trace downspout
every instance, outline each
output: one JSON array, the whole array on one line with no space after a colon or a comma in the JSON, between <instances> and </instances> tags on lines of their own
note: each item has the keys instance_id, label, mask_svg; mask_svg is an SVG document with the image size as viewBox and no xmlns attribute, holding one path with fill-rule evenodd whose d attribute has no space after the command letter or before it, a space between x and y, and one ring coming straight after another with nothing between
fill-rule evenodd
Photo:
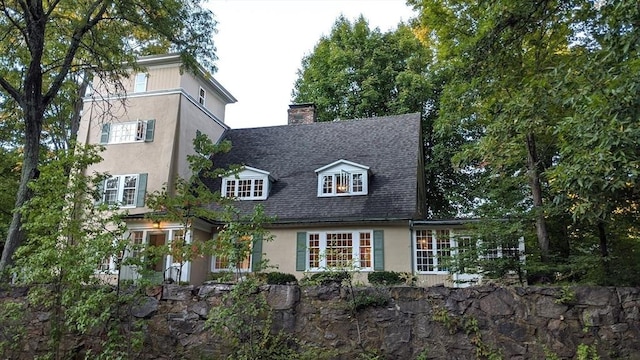
<instances>
[{"instance_id":1,"label":"downspout","mask_svg":"<svg viewBox=\"0 0 640 360\"><path fill-rule=\"evenodd\" d=\"M410 238L410 249L411 255L410 253L411 265L410 263L411 268L411 272L412 276L415 276L415 258L414 260L415 255L413 237L414 226L414 222L413 220L409 220L409 226L410 234L409 232Z\"/></svg>"}]
</instances>

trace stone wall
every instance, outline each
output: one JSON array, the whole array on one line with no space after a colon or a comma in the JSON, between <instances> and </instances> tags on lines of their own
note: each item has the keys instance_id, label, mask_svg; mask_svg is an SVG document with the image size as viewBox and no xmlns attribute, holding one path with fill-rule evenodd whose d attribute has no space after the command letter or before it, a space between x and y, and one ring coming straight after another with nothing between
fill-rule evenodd
<instances>
[{"instance_id":1,"label":"stone wall","mask_svg":"<svg viewBox=\"0 0 640 360\"><path fill-rule=\"evenodd\" d=\"M387 359L413 359L421 355L431 359L475 359L484 357L477 355L500 354L503 359L542 359L553 356L562 359L574 359L579 346L596 348L601 359L640 359L640 288L584 287L560 288L544 288L538 287L512 288L484 286L459 289L440 287L421 288L403 287L356 289L356 293L366 293L372 297L381 296L390 298L388 305L363 307L354 314L350 309L351 293L337 283L324 286L297 286L269 285L261 287L274 311L274 328L296 335L298 339L340 352L338 359L355 359L361 351L358 339L369 349L378 350ZM230 290L230 285L205 283L202 287L166 285L131 309L133 315L145 321L145 356L150 359L217 358L221 352L218 345L203 325L212 306L220 303L220 296ZM48 316L36 312L24 320L31 327L29 343L17 358L33 358L46 344L46 331ZM25 294L9 292L0 293L1 298L19 297Z\"/></svg>"}]
</instances>

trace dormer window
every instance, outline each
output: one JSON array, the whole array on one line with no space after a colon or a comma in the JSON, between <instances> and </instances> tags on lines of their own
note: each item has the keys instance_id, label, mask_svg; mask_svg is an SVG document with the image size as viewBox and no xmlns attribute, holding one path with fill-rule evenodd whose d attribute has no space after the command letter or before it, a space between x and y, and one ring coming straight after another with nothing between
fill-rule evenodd
<instances>
[{"instance_id":1,"label":"dormer window","mask_svg":"<svg viewBox=\"0 0 640 360\"><path fill-rule=\"evenodd\" d=\"M316 170L318 177L318 197L339 196L366 195L368 192L368 177L369 167L351 162L346 160L339 160Z\"/></svg>"},{"instance_id":2,"label":"dormer window","mask_svg":"<svg viewBox=\"0 0 640 360\"><path fill-rule=\"evenodd\" d=\"M245 166L241 171L236 174L222 178L222 187L221 191L223 196L243 200L263 200L267 199L270 186L270 176L269 172Z\"/></svg>"}]
</instances>

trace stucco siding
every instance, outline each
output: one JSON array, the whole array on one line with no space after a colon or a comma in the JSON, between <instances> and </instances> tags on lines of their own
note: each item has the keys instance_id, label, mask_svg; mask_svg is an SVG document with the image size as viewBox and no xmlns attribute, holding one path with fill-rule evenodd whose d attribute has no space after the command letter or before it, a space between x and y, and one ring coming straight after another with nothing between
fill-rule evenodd
<instances>
[{"instance_id":1,"label":"stucco siding","mask_svg":"<svg viewBox=\"0 0 640 360\"><path fill-rule=\"evenodd\" d=\"M176 133L176 149L173 160L178 175L184 178L190 176L190 172L189 165L187 161L187 155L194 154L193 141L198 131L208 136L213 142L217 142L224 132L224 128L200 110L198 106L194 104L184 97L182 97L180 102L179 119L179 124Z\"/></svg>"},{"instance_id":2,"label":"stucco siding","mask_svg":"<svg viewBox=\"0 0 640 360\"><path fill-rule=\"evenodd\" d=\"M274 241L263 243L263 251L266 257L269 261L269 265L277 266L277 271L294 274L299 279L305 275L305 271L296 271L296 237L298 232L322 231L335 230L384 230L384 270L403 272L411 272L411 259L410 234L408 226L404 227L396 226L369 226L367 225L355 227L309 228L285 229L270 229L270 234L274 236ZM359 271L361 275L357 276L360 281L366 282L366 277L367 271Z\"/></svg>"},{"instance_id":3,"label":"stucco siding","mask_svg":"<svg viewBox=\"0 0 640 360\"><path fill-rule=\"evenodd\" d=\"M177 114L180 94L167 95L143 98L133 98L129 100L126 115L117 114L119 119L111 122L123 122L137 120L155 120L155 132L153 141L116 144L105 144L105 150L101 154L103 161L90 167L87 173L98 172L107 172L112 175L148 173L147 193L161 189L164 184L173 180L171 167L173 155L173 147L177 124ZM91 144L99 144L103 124L106 119L97 117L92 118L89 110L82 121L86 127L86 141ZM133 214L145 212L147 208L136 208L129 211ZM92 106L97 108L105 103L97 103Z\"/></svg>"},{"instance_id":4,"label":"stucco siding","mask_svg":"<svg viewBox=\"0 0 640 360\"><path fill-rule=\"evenodd\" d=\"M208 83L198 78L191 73L185 72L181 78L180 87L197 102L199 97L199 90L201 86L206 92L205 104L204 107L222 121L224 121L225 115L225 106L227 102L222 100L215 89Z\"/></svg>"}]
</instances>

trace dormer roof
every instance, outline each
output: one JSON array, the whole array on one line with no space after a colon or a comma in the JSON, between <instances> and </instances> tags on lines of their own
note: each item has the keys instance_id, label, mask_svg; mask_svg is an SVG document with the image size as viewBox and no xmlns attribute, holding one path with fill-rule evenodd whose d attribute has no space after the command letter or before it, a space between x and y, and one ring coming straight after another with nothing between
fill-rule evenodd
<instances>
[{"instance_id":1,"label":"dormer roof","mask_svg":"<svg viewBox=\"0 0 640 360\"><path fill-rule=\"evenodd\" d=\"M276 217L276 223L290 223L345 222L349 221L417 219L421 217L423 199L419 199L419 188L423 179L421 128L420 113L402 115L319 123L228 130L225 137L233 146L228 153L215 155L213 160L216 166L246 165L268 171L275 180L267 199L262 201L267 215ZM366 168L370 172L368 194L363 196L317 197L318 171L341 164ZM236 204L241 211L250 212L258 201L244 201ZM221 185L219 181L211 184L213 190L219 190Z\"/></svg>"}]
</instances>

